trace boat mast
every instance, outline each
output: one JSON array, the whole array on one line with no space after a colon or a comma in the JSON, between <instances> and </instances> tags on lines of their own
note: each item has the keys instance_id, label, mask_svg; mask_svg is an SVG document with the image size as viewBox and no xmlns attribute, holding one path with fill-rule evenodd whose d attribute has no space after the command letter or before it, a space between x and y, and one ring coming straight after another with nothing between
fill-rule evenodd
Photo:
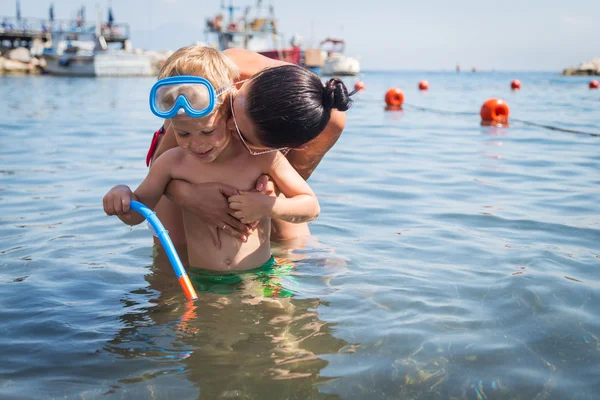
<instances>
[{"instance_id":1,"label":"boat mast","mask_svg":"<svg viewBox=\"0 0 600 400\"><path fill-rule=\"evenodd\" d=\"M96 17L95 30L95 34L96 38L98 38L102 35L101 26L102 12L99 4L97 4L96 7Z\"/></svg>"}]
</instances>

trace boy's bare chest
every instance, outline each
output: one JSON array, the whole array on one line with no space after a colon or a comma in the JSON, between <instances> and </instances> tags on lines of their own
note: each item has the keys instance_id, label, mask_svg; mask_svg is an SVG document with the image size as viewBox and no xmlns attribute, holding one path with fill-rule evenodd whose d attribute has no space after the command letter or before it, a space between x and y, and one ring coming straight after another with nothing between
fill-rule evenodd
<instances>
[{"instance_id":1,"label":"boy's bare chest","mask_svg":"<svg viewBox=\"0 0 600 400\"><path fill-rule=\"evenodd\" d=\"M175 170L174 177L177 179L182 179L192 183L201 183L214 182L226 184L234 187L239 190L249 190L254 189L258 178L264 173L264 168L260 163L252 162L252 159L241 159L241 160L228 163L208 163L194 162L195 160L191 160L178 166Z\"/></svg>"}]
</instances>

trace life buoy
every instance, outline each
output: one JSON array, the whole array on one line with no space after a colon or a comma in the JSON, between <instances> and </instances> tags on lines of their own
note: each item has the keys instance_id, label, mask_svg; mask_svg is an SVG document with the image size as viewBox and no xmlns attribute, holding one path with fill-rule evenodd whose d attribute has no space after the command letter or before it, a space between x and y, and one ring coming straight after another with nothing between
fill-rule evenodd
<instances>
[{"instance_id":1,"label":"life buoy","mask_svg":"<svg viewBox=\"0 0 600 400\"><path fill-rule=\"evenodd\" d=\"M402 90L398 88L391 88L386 92L385 97L385 101L388 106L392 106L399 107L403 104L404 100L404 94Z\"/></svg>"},{"instance_id":2,"label":"life buoy","mask_svg":"<svg viewBox=\"0 0 600 400\"><path fill-rule=\"evenodd\" d=\"M354 86L355 90L358 91L365 90L365 86L364 82L360 81L357 81Z\"/></svg>"},{"instance_id":3,"label":"life buoy","mask_svg":"<svg viewBox=\"0 0 600 400\"><path fill-rule=\"evenodd\" d=\"M510 111L508 105L501 99L497 99L493 98L486 101L483 105L480 112L481 117L483 122L503 123L507 123Z\"/></svg>"}]
</instances>

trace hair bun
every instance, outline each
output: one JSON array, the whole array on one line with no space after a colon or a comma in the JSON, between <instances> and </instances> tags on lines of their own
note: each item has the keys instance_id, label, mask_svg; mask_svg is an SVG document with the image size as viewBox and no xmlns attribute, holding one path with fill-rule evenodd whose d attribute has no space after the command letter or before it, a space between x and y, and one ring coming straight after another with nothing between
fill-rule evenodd
<instances>
[{"instance_id":1,"label":"hair bun","mask_svg":"<svg viewBox=\"0 0 600 400\"><path fill-rule=\"evenodd\" d=\"M349 109L352 104L352 100L350 99L348 91L345 85L341 79L337 78L332 78L325 84L324 91L323 102L325 107L330 109L334 108L340 111L345 111Z\"/></svg>"}]
</instances>

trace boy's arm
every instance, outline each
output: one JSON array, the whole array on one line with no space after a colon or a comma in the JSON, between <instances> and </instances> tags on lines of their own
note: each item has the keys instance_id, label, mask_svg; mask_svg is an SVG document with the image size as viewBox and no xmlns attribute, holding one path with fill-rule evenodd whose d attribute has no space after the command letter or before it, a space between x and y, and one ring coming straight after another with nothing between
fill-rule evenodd
<instances>
[{"instance_id":1,"label":"boy's arm","mask_svg":"<svg viewBox=\"0 0 600 400\"><path fill-rule=\"evenodd\" d=\"M316 196L308 184L281 153L277 152L269 171L266 172L272 177L280 192L286 197L277 196L273 205L271 217L294 223L308 222L317 218L320 212L320 207Z\"/></svg>"},{"instance_id":2,"label":"boy's arm","mask_svg":"<svg viewBox=\"0 0 600 400\"><path fill-rule=\"evenodd\" d=\"M136 225L146 220L142 215L136 212L132 212L130 208L130 201L135 200L140 202L152 209L156 206L166 187L171 178L171 172L169 167L175 160L175 152L167 152L159 159L153 162L148 174L144 180L132 194L128 186L120 185L112 189L113 196L117 198L118 210L112 215L116 214L121 221L129 225Z\"/></svg>"},{"instance_id":3,"label":"boy's arm","mask_svg":"<svg viewBox=\"0 0 600 400\"><path fill-rule=\"evenodd\" d=\"M165 191L168 184L172 177L172 169L180 160L180 152L176 149L172 149L166 152L160 157L153 162L146 177L134 192L134 196L142 203L151 209L155 208Z\"/></svg>"},{"instance_id":4,"label":"boy's arm","mask_svg":"<svg viewBox=\"0 0 600 400\"><path fill-rule=\"evenodd\" d=\"M280 191L284 196L275 197L256 192L243 192L229 198L230 207L235 210L234 216L244 223L250 223L265 218L274 218L293 223L307 222L316 218L320 212L319 204L316 196L309 186L296 171L282 154L278 152L273 156L269 157L270 162L265 173L270 175Z\"/></svg>"}]
</instances>

